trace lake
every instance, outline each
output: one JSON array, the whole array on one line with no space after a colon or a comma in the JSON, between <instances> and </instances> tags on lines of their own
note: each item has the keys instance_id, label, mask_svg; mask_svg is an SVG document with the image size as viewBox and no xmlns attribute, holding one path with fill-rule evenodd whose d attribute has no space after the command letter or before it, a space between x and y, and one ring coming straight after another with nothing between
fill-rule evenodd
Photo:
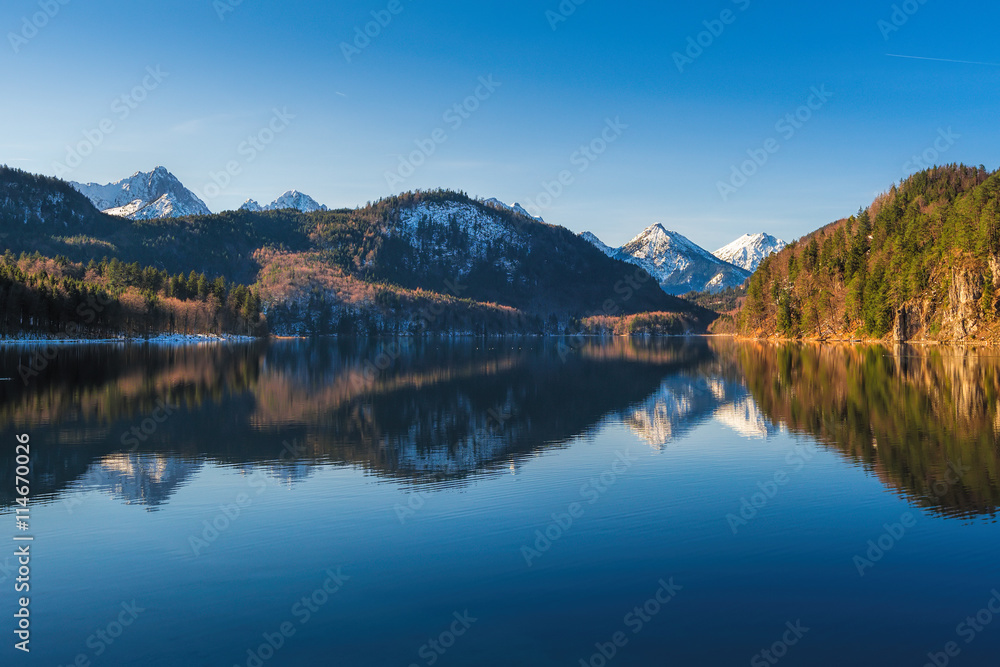
<instances>
[{"instance_id":1,"label":"lake","mask_svg":"<svg viewBox=\"0 0 1000 667\"><path fill-rule=\"evenodd\" d=\"M16 370L39 350L28 346L0 347L0 420L0 527L0 614L5 620L2 664L87 665L442 665L969 665L996 665L1000 649L1000 357L988 349L747 344L723 338L535 340L282 341L191 346L89 345L54 347L42 369L25 383ZM15 534L31 535L30 657L14 649ZM15 530L15 444L18 433L31 436L30 532Z\"/></svg>"}]
</instances>

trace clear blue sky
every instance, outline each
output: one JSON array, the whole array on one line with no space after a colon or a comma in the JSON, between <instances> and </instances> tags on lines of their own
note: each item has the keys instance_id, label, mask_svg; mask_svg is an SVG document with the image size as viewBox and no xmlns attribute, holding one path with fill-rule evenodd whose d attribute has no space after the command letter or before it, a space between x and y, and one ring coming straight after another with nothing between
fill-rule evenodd
<instances>
[{"instance_id":1,"label":"clear blue sky","mask_svg":"<svg viewBox=\"0 0 1000 667\"><path fill-rule=\"evenodd\" d=\"M548 221L619 244L656 221L713 250L745 232L767 231L789 240L851 212L915 168L910 157L933 148L941 130L953 130L938 161L1000 166L1000 65L895 58L892 54L1000 64L996 32L1000 8L977 2L911 1L916 12L891 33L878 23L892 20L893 2L780 3L751 0L672 3L585 1L552 29L560 1L342 0L335 2L242 0L41 0L6 0L0 9L1 162L53 176L68 151L109 119L115 126L66 178L107 183L162 163L217 210L237 207L248 197L268 202L287 189L298 189L333 207L352 207L398 191L442 186L511 202L533 201L565 169L573 180L541 213ZM717 184L772 137L780 149L725 202ZM434 153L402 183L387 183L386 174L439 128ZM728 8L728 25L680 72L673 57ZM807 102L813 86L833 93L792 136L775 124ZM376 11L392 19L349 63L342 50ZM501 83L458 127L448 110L476 92L481 76ZM600 136L608 118L628 125L594 162L573 153ZM240 145L271 123L276 108L295 115L261 152ZM241 171L213 198L205 188L233 160ZM144 82L151 88L133 110L115 100ZM53 7L36 34L24 25L49 2ZM147 66L168 73L159 83L147 76Z\"/></svg>"}]
</instances>

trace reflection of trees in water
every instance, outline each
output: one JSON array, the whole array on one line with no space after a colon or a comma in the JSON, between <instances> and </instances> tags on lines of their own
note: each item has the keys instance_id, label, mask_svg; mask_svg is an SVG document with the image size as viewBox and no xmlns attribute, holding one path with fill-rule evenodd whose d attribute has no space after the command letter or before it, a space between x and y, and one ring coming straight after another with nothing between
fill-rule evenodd
<instances>
[{"instance_id":1,"label":"reflection of trees in water","mask_svg":"<svg viewBox=\"0 0 1000 667\"><path fill-rule=\"evenodd\" d=\"M0 384L0 439L24 431L32 433L36 494L61 492L70 484L101 488L124 500L154 506L165 501L193 472L191 460L265 470L271 477L293 485L321 463L358 466L376 475L419 482L460 480L474 474L495 474L597 427L608 416L622 421L652 446L659 448L713 417L746 437L767 437L782 426L817 437L873 470L886 484L945 514L974 515L994 512L998 502L998 440L1000 436L1000 360L977 353L932 350L745 344L726 339L654 339L576 340L497 340L372 342L322 341L203 347L96 347L63 349L45 374L26 387L18 382ZM162 399L179 408L134 450L121 445L121 436L147 419ZM0 503L9 504L14 472L8 459L0 459ZM944 487L951 463L969 468L961 484ZM16 377L18 350L0 351L6 374Z\"/></svg>"},{"instance_id":2,"label":"reflection of trees in water","mask_svg":"<svg viewBox=\"0 0 1000 667\"><path fill-rule=\"evenodd\" d=\"M577 342L567 347L545 339L495 341L295 342L268 345L180 347L110 347L64 348L48 373L33 385L4 387L0 409L5 431L30 430L35 443L39 493L60 491L72 480L104 488L126 500L156 505L160 490L174 488L156 480L156 461L165 457L267 466L276 475L303 462L357 465L379 475L421 480L456 479L472 474L504 469L543 448L554 447L591 428L606 416L640 402L657 388L663 375L710 356L704 342ZM162 399L178 409L134 448L123 447L121 437L147 420ZM13 474L0 463L0 478ZM285 453L289 442L295 443L293 457Z\"/></svg>"},{"instance_id":3,"label":"reflection of trees in water","mask_svg":"<svg viewBox=\"0 0 1000 667\"><path fill-rule=\"evenodd\" d=\"M721 341L712 344L716 353L739 361L758 406L772 419L786 424L790 430L810 434L875 472L884 483L942 514L964 516L995 515L1000 499L1000 359L987 352L948 348L921 349L907 347L743 344ZM952 466L965 470L961 483L950 484Z\"/></svg>"}]
</instances>

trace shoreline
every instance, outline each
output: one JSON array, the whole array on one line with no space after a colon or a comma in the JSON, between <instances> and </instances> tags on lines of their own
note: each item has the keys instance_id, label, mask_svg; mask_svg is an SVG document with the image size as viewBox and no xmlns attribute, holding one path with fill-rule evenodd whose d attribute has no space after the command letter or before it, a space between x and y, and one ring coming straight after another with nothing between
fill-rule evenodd
<instances>
[{"instance_id":1,"label":"shoreline","mask_svg":"<svg viewBox=\"0 0 1000 667\"><path fill-rule=\"evenodd\" d=\"M891 341L876 339L840 338L785 338L776 336L758 337L727 333L649 334L614 335L608 334L512 334L481 336L466 332L457 332L417 336L410 334L399 334L364 336L343 336L334 334L316 337L288 335L271 335L259 337L230 334L159 334L147 337L79 338L53 337L0 337L0 346L68 345L86 345L90 344L115 345L140 344L167 345L187 345L233 343L251 343L265 341L285 342L318 339L336 340L343 339L411 339L434 340L528 338L555 339L575 338L594 339L624 339L727 338L742 342L779 344L784 343L863 346L868 345L879 345L884 347L907 346L935 347L954 346L990 349L1000 347L1000 343L981 340L927 340Z\"/></svg>"},{"instance_id":2,"label":"shoreline","mask_svg":"<svg viewBox=\"0 0 1000 667\"><path fill-rule=\"evenodd\" d=\"M49 337L0 337L0 346L31 345L73 345L96 344L204 344L234 342L244 343L267 339L254 337L225 334L159 334L154 336L146 337L83 338Z\"/></svg>"}]
</instances>

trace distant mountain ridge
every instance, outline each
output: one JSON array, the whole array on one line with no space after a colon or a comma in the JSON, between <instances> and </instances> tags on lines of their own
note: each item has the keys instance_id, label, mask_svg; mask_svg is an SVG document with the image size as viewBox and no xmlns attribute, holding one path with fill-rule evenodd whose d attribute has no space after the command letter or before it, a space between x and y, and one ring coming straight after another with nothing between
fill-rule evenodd
<instances>
[{"instance_id":1,"label":"distant mountain ridge","mask_svg":"<svg viewBox=\"0 0 1000 667\"><path fill-rule=\"evenodd\" d=\"M148 220L212 214L207 205L162 165L149 172L137 172L125 179L107 184L70 182L71 186L88 198L98 210L113 216L136 220ZM311 197L296 190L289 190L266 206L262 206L252 199L247 200L240 209L253 212L293 209L305 213L329 210Z\"/></svg>"},{"instance_id":2,"label":"distant mountain ridge","mask_svg":"<svg viewBox=\"0 0 1000 667\"><path fill-rule=\"evenodd\" d=\"M446 333L478 334L519 333L566 335L588 326L614 328L616 318L651 315L628 323L634 328L681 334L705 330L716 314L665 293L652 281L634 280L638 269L603 254L568 229L540 222L514 207L500 206L447 190L409 192L357 208L305 213L293 208L258 212L243 210L165 219L154 225L100 212L86 195L64 182L0 166L0 231L22 274L9 273L23 301L37 311L29 318L8 318L7 327L50 330L74 318L70 310L79 302L73 290L104 291L123 301L108 312L116 314L88 329L113 336L119 325L134 331L157 331L165 325L203 333L206 327L237 327L239 334L258 330L290 335ZM110 210L131 196L156 196L147 179L137 174L133 181L91 188L91 196ZM99 272L86 264L95 257L105 257ZM26 276L44 276L45 286L39 287Z\"/></svg>"},{"instance_id":3,"label":"distant mountain ridge","mask_svg":"<svg viewBox=\"0 0 1000 667\"><path fill-rule=\"evenodd\" d=\"M543 218L539 216L533 216L518 203L515 202L513 205L509 205L495 198L492 198L484 201L486 205L497 207L513 212L536 221L544 223L545 222Z\"/></svg>"},{"instance_id":4,"label":"distant mountain ridge","mask_svg":"<svg viewBox=\"0 0 1000 667\"><path fill-rule=\"evenodd\" d=\"M136 220L146 220L194 215L207 215L211 213L206 204L164 167L159 166L150 172L137 172L128 178L107 184L69 182L73 187L83 194L100 210L110 215Z\"/></svg>"},{"instance_id":5,"label":"distant mountain ridge","mask_svg":"<svg viewBox=\"0 0 1000 667\"><path fill-rule=\"evenodd\" d=\"M320 205L316 200L309 196L296 190L292 190L286 192L271 203L263 207L253 199L248 199L239 209L253 212L285 210L286 209L294 209L304 213L310 213L320 211L326 211L329 209L324 205Z\"/></svg>"},{"instance_id":6,"label":"distant mountain ridge","mask_svg":"<svg viewBox=\"0 0 1000 667\"><path fill-rule=\"evenodd\" d=\"M717 292L741 285L752 273L722 260L678 233L666 229L662 224L657 223L647 228L640 234L620 248L610 248L590 232L584 232L581 236L608 256L640 266L656 279L664 291L670 294L679 295L691 292Z\"/></svg>"}]
</instances>

